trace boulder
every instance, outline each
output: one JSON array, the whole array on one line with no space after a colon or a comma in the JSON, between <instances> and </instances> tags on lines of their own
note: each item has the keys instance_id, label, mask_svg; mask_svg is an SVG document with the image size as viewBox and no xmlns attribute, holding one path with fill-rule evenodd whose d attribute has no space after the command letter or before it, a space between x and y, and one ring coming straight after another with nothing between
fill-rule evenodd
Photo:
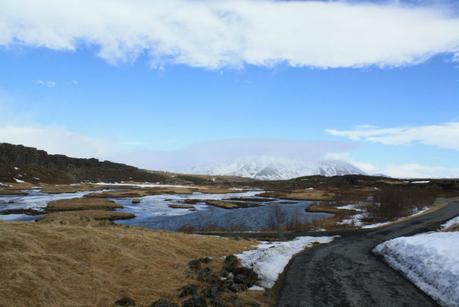
<instances>
[{"instance_id":1,"label":"boulder","mask_svg":"<svg viewBox=\"0 0 459 307\"><path fill-rule=\"evenodd\" d=\"M120 307L127 307L136 306L136 304L134 300L128 297L125 297L120 299L115 302L115 306Z\"/></svg>"},{"instance_id":2,"label":"boulder","mask_svg":"<svg viewBox=\"0 0 459 307\"><path fill-rule=\"evenodd\" d=\"M166 299L160 299L156 301L149 305L149 307L178 307L180 306L176 303L170 301Z\"/></svg>"},{"instance_id":3,"label":"boulder","mask_svg":"<svg viewBox=\"0 0 459 307\"><path fill-rule=\"evenodd\" d=\"M206 301L203 297L199 296L194 296L189 299L183 302L182 307L207 307L208 305Z\"/></svg>"},{"instance_id":4,"label":"boulder","mask_svg":"<svg viewBox=\"0 0 459 307\"><path fill-rule=\"evenodd\" d=\"M180 289L179 290L179 296L180 298L185 297L197 295L198 291L198 287L195 285L188 285L186 286L185 286Z\"/></svg>"}]
</instances>

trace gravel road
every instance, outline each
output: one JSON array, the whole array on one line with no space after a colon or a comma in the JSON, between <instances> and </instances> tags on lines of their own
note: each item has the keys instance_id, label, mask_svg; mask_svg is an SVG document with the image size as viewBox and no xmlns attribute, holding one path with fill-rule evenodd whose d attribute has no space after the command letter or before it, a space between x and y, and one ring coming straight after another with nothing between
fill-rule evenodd
<instances>
[{"instance_id":1,"label":"gravel road","mask_svg":"<svg viewBox=\"0 0 459 307\"><path fill-rule=\"evenodd\" d=\"M377 244L394 238L437 229L439 225L447 220L459 215L459 202L450 201L448 205L437 211L402 222L374 230L347 234L328 244L324 244L298 254L291 262L287 270L279 282L280 290L277 306L306 306L310 307L329 306L382 306L386 307L399 306L438 306L434 301L396 271L392 269L378 257L371 252Z\"/></svg>"}]
</instances>

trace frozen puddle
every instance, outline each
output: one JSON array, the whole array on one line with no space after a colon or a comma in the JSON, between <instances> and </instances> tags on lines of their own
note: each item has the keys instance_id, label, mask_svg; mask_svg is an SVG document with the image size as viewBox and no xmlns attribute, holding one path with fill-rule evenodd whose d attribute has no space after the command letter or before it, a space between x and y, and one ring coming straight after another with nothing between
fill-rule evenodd
<instances>
[{"instance_id":1,"label":"frozen puddle","mask_svg":"<svg viewBox=\"0 0 459 307\"><path fill-rule=\"evenodd\" d=\"M320 237L314 237L306 236L304 237L298 237L295 239L290 241L274 242L261 242L255 250L247 251L237 255L240 260L242 265L248 268L252 268L259 276L260 280L257 285L265 288L269 288L273 287L279 275L282 273L292 257L307 247L311 247L314 243L330 243L335 237L328 237L324 236Z\"/></svg>"},{"instance_id":2,"label":"frozen puddle","mask_svg":"<svg viewBox=\"0 0 459 307\"><path fill-rule=\"evenodd\" d=\"M119 211L136 214L134 219L117 221L117 223L135 226L140 226L154 229L173 230L259 230L273 225L277 226L288 223L294 218L302 222L306 222L331 216L330 214L320 213L309 213L304 210L311 203L307 201L293 201L288 204L282 203L282 200L274 200L256 196L261 191L250 191L239 193L215 194L169 195L155 195L141 198L139 204L132 204L132 199L114 199L117 203L123 206ZM225 209L207 205L204 200L223 200L233 198L248 198L256 200L249 203L261 205L255 207L235 209ZM187 199L197 199L202 201L195 204L193 211L186 209L178 209L170 208L169 204L181 203Z\"/></svg>"},{"instance_id":3,"label":"frozen puddle","mask_svg":"<svg viewBox=\"0 0 459 307\"><path fill-rule=\"evenodd\" d=\"M459 306L459 232L433 232L407 237L401 237L383 243L377 246L374 250L375 253L383 256L386 262L393 268L402 272L406 277L443 306Z\"/></svg>"}]
</instances>

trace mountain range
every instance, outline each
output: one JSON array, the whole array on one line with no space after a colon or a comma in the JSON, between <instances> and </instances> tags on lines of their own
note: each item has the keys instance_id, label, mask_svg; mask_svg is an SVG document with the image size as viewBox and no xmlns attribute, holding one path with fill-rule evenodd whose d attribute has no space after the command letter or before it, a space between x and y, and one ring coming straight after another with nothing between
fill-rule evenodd
<instances>
[{"instance_id":1,"label":"mountain range","mask_svg":"<svg viewBox=\"0 0 459 307\"><path fill-rule=\"evenodd\" d=\"M282 180L295 178L305 176L320 175L329 177L356 174L365 175L363 171L348 162L335 160L324 160L313 162L306 162L282 158L265 156L259 157L249 157L226 163L207 167L195 167L191 169L191 173L200 174L234 176L251 178L263 180Z\"/></svg>"}]
</instances>

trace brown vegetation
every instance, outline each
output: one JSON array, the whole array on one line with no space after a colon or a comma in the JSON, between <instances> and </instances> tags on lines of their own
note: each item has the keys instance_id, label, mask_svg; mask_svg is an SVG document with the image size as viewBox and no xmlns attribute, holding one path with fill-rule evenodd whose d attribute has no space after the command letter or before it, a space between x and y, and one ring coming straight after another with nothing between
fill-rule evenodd
<instances>
[{"instance_id":1,"label":"brown vegetation","mask_svg":"<svg viewBox=\"0 0 459 307\"><path fill-rule=\"evenodd\" d=\"M122 297L132 297L139 306L147 306L161 297L176 300L177 289L190 282L186 272L188 262L193 259L209 256L214 258L216 263L221 263L221 257L252 248L254 242L249 241L144 230L119 226L88 227L35 223L35 224L3 222L0 225L0 289L1 304L5 306L112 306L114 302Z\"/></svg>"},{"instance_id":2,"label":"brown vegetation","mask_svg":"<svg viewBox=\"0 0 459 307\"><path fill-rule=\"evenodd\" d=\"M84 197L92 197L115 198L138 198L146 196L154 195L171 194L191 194L195 192L199 192L209 194L216 194L235 193L234 189L230 187L210 186L186 186L188 187L180 186L175 187L173 186L169 187L165 187L157 186L159 187L137 188L125 188L112 191L108 191L88 194Z\"/></svg>"},{"instance_id":3,"label":"brown vegetation","mask_svg":"<svg viewBox=\"0 0 459 307\"><path fill-rule=\"evenodd\" d=\"M46 208L46 212L65 211L88 210L112 210L121 208L123 207L110 200L103 198L76 198L74 199L68 199L53 201L49 202Z\"/></svg>"},{"instance_id":4,"label":"brown vegetation","mask_svg":"<svg viewBox=\"0 0 459 307\"><path fill-rule=\"evenodd\" d=\"M77 211L70 211L54 212L46 214L43 218L38 221L38 223L54 223L64 225L94 225L92 224L103 225L108 224L108 222L116 220L129 219L135 218L135 215L130 213L125 212L102 210L79 210Z\"/></svg>"},{"instance_id":5,"label":"brown vegetation","mask_svg":"<svg viewBox=\"0 0 459 307\"><path fill-rule=\"evenodd\" d=\"M309 200L313 201L326 200L330 200L335 197L335 193L329 190L307 189L300 190L284 191L267 192L259 194L259 196L268 197L279 198L293 200Z\"/></svg>"},{"instance_id":6,"label":"brown vegetation","mask_svg":"<svg viewBox=\"0 0 459 307\"><path fill-rule=\"evenodd\" d=\"M383 222L396 220L405 217L409 216L421 210L432 206L435 200L439 195L439 191L433 188L417 186L407 186L394 185L390 186L386 186L373 193L373 201L366 206L365 208L368 213L368 217L363 221L368 222Z\"/></svg>"},{"instance_id":7,"label":"brown vegetation","mask_svg":"<svg viewBox=\"0 0 459 307\"><path fill-rule=\"evenodd\" d=\"M236 203L219 200L207 200L204 202L208 205L225 209L234 209L241 208L242 203Z\"/></svg>"}]
</instances>

